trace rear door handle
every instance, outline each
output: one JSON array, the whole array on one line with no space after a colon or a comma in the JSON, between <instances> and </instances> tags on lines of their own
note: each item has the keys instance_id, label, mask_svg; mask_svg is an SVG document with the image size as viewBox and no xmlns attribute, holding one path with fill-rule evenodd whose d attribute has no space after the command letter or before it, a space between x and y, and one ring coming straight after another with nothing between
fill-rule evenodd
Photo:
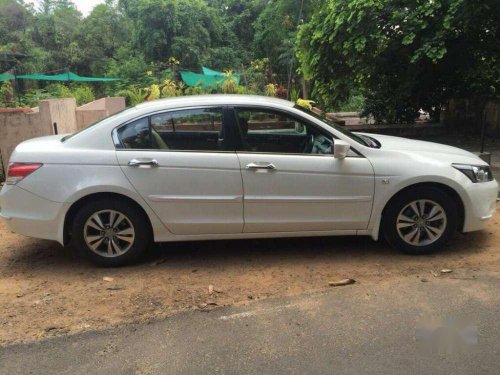
<instances>
[{"instance_id":1,"label":"rear door handle","mask_svg":"<svg viewBox=\"0 0 500 375\"><path fill-rule=\"evenodd\" d=\"M154 159L144 158L140 158L136 159L131 159L128 163L129 166L136 167L143 165L154 167L158 167L159 165L158 161Z\"/></svg>"},{"instance_id":2,"label":"rear door handle","mask_svg":"<svg viewBox=\"0 0 500 375\"><path fill-rule=\"evenodd\" d=\"M253 162L246 165L246 169L256 169L275 170L276 168L276 166L274 164L266 162Z\"/></svg>"}]
</instances>

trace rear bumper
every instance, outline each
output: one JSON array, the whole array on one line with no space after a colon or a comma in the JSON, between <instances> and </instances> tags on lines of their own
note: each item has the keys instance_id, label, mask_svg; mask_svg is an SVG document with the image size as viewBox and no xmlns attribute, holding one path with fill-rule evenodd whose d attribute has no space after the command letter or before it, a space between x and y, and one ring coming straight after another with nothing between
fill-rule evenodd
<instances>
[{"instance_id":1,"label":"rear bumper","mask_svg":"<svg viewBox=\"0 0 500 375\"><path fill-rule=\"evenodd\" d=\"M487 226L487 221L493 216L496 210L496 203L498 195L498 183L495 181L490 181L492 182L471 184L467 187L466 192L468 198L468 202L465 202L465 216L463 232L469 232L483 229Z\"/></svg>"},{"instance_id":2,"label":"rear bumper","mask_svg":"<svg viewBox=\"0 0 500 375\"><path fill-rule=\"evenodd\" d=\"M11 231L26 236L57 241L63 243L62 234L63 230L62 220L64 208L64 204L47 200L14 185L4 185L0 193L0 217Z\"/></svg>"}]
</instances>

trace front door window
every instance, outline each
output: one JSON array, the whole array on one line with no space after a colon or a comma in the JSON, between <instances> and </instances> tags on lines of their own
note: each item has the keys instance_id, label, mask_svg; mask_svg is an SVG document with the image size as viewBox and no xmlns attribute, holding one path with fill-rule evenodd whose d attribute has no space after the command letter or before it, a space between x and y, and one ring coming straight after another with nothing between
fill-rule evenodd
<instances>
[{"instance_id":1,"label":"front door window","mask_svg":"<svg viewBox=\"0 0 500 375\"><path fill-rule=\"evenodd\" d=\"M300 119L285 113L274 111L258 109L242 108L236 109L236 114L242 140L242 148L246 151L264 153L295 154L331 154L333 141L331 136L323 130Z\"/></svg>"}]
</instances>

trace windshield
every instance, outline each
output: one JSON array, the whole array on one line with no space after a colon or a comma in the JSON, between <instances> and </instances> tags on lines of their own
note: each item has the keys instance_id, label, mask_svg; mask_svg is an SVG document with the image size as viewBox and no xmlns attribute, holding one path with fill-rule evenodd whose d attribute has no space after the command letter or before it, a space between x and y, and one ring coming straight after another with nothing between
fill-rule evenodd
<instances>
[{"instance_id":1,"label":"windshield","mask_svg":"<svg viewBox=\"0 0 500 375\"><path fill-rule=\"evenodd\" d=\"M307 114L314 117L332 127L336 130L340 132L348 137L361 144L368 147L372 147L371 146L368 141L363 137L359 135L353 133L347 129L335 123L331 120L324 116L318 114L304 107L300 106L296 104L294 108L298 109Z\"/></svg>"}]
</instances>

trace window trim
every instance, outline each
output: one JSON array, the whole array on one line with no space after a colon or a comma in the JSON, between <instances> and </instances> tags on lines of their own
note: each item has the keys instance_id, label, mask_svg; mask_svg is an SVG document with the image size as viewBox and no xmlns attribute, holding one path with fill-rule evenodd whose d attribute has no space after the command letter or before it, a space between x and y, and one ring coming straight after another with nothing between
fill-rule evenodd
<instances>
[{"instance_id":1,"label":"window trim","mask_svg":"<svg viewBox=\"0 0 500 375\"><path fill-rule=\"evenodd\" d=\"M243 139L238 121L237 109L241 109L260 110L281 113L305 124L313 127L319 130L320 133L328 133L335 143L335 139L340 139L334 134L315 123L294 113L289 112L285 110L263 105L233 105L228 107L233 112L232 121L234 126L237 130L238 140L236 148L237 153L259 154L276 155L283 155L327 157L333 157L333 154L316 154L294 153L270 152L264 152L243 150L242 147L243 143ZM365 158L360 152L351 145L350 149L357 155L348 156L346 157Z\"/></svg>"},{"instance_id":2,"label":"window trim","mask_svg":"<svg viewBox=\"0 0 500 375\"><path fill-rule=\"evenodd\" d=\"M191 152L214 153L231 153L235 152L234 140L235 141L233 132L227 130L230 121L228 121L227 117L229 113L229 108L225 105L203 105L199 106L190 106L158 110L137 116L113 128L111 135L115 147L115 151L139 151L162 152ZM151 117L155 115L186 110L203 109L215 109L220 109L222 114L222 124L221 129L226 139L230 133L232 135L228 141L231 146L229 150L185 150L163 149L153 149L155 148L148 149L128 148L124 147L118 136L118 130L136 121L138 121L144 118L148 118L148 123L151 130Z\"/></svg>"}]
</instances>

